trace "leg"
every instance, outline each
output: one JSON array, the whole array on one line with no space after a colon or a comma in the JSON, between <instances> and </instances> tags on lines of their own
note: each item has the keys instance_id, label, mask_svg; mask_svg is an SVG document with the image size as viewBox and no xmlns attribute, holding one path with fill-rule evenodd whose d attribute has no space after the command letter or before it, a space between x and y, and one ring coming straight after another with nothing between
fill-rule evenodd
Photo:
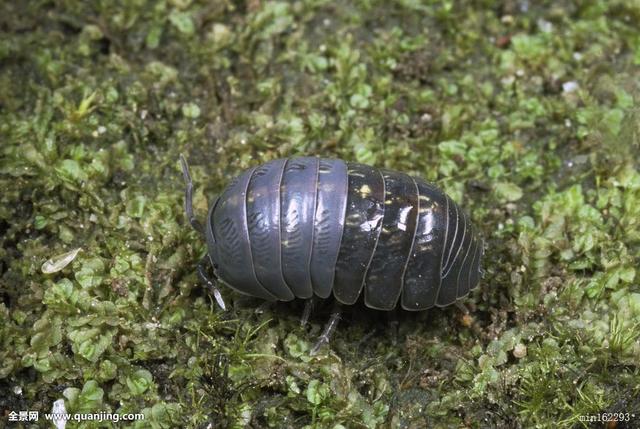
<instances>
[{"instance_id":1,"label":"leg","mask_svg":"<svg viewBox=\"0 0 640 429\"><path fill-rule=\"evenodd\" d=\"M315 296L311 298L310 298L305 301L305 306L303 312L303 314L300 321L300 326L303 327L307 324L311 314L315 305Z\"/></svg>"},{"instance_id":2,"label":"leg","mask_svg":"<svg viewBox=\"0 0 640 429\"><path fill-rule=\"evenodd\" d=\"M394 309L386 313L386 318L389 325L391 329L392 343L394 346L397 344L398 338L399 324L397 308Z\"/></svg>"},{"instance_id":3,"label":"leg","mask_svg":"<svg viewBox=\"0 0 640 429\"><path fill-rule=\"evenodd\" d=\"M262 314L273 306L275 302L271 301L263 301L259 306L255 307L254 312L254 314Z\"/></svg>"},{"instance_id":4,"label":"leg","mask_svg":"<svg viewBox=\"0 0 640 429\"><path fill-rule=\"evenodd\" d=\"M467 315L469 314L469 310L467 308L461 301L458 300L454 302L455 306L465 315Z\"/></svg>"},{"instance_id":5,"label":"leg","mask_svg":"<svg viewBox=\"0 0 640 429\"><path fill-rule=\"evenodd\" d=\"M457 317L461 325L467 328L473 327L474 323L474 319L469 310L462 302L456 300L455 304L458 309L462 314Z\"/></svg>"},{"instance_id":6,"label":"leg","mask_svg":"<svg viewBox=\"0 0 640 429\"><path fill-rule=\"evenodd\" d=\"M316 343L310 351L310 355L315 355L323 345L328 343L340 320L341 316L341 310L340 306L336 304L329 319L329 320L325 326L323 331Z\"/></svg>"},{"instance_id":7,"label":"leg","mask_svg":"<svg viewBox=\"0 0 640 429\"><path fill-rule=\"evenodd\" d=\"M192 205L192 197L193 185L188 166L187 162L183 155L180 155L180 160L183 174L186 185L185 194L185 209L186 215L192 227L199 233L204 236L204 230L201 224L194 215Z\"/></svg>"},{"instance_id":8,"label":"leg","mask_svg":"<svg viewBox=\"0 0 640 429\"><path fill-rule=\"evenodd\" d=\"M374 328L372 330L367 333L359 340L357 344L357 348L358 350L366 343L378 332L378 328Z\"/></svg>"},{"instance_id":9,"label":"leg","mask_svg":"<svg viewBox=\"0 0 640 429\"><path fill-rule=\"evenodd\" d=\"M206 272L206 264L210 261L207 254L199 263L197 267L198 274L204 283L210 288L217 303L223 311L226 311L226 307L223 299L218 288L215 285L213 279L209 278Z\"/></svg>"}]
</instances>

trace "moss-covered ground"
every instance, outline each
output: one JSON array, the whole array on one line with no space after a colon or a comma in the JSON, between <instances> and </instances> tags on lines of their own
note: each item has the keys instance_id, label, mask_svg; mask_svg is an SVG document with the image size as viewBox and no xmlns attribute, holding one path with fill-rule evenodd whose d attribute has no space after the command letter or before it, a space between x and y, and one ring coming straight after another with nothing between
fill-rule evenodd
<instances>
[{"instance_id":1,"label":"moss-covered ground","mask_svg":"<svg viewBox=\"0 0 640 429\"><path fill-rule=\"evenodd\" d=\"M62 397L69 412L145 413L135 427L373 428L377 427L496 428L640 427L640 110L640 4L634 0L538 1L267 1L132 0L110 1L37 0L0 3L0 427L8 423L9 411L39 410L40 421L15 426L47 426L42 416ZM242 169L271 159L303 154L342 158L405 171L436 182L468 211L487 242L484 279L466 301L468 316L456 307L415 314L400 313L397 326L387 316L357 306L346 315L329 347L313 358L308 353L330 310L320 305L306 330L299 326L302 303L267 306L222 289L231 311L222 313L198 280L195 268L206 247L182 214L183 185L178 154L187 154L196 184L195 207L201 219L214 196ZM629 420L607 425L580 421L603 412L629 413ZM67 427L109 427L110 423L82 422ZM62 269L64 253L80 248L74 259Z\"/></svg>"}]
</instances>

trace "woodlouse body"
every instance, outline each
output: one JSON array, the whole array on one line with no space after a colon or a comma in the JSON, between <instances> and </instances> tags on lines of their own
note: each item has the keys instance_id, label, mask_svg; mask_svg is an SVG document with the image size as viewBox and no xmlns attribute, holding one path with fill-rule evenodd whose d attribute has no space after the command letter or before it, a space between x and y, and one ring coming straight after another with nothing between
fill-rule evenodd
<instances>
[{"instance_id":1,"label":"woodlouse body","mask_svg":"<svg viewBox=\"0 0 640 429\"><path fill-rule=\"evenodd\" d=\"M305 157L275 160L249 169L234 179L210 208L205 228L209 255L218 277L239 292L268 300L288 301L295 298L328 297L332 294L339 303L352 305L363 292L365 305L373 309L392 310L399 302L405 310L424 310L434 306L446 306L465 295L478 284L483 244L466 215L447 195L433 185L402 173L335 159Z\"/></svg>"}]
</instances>

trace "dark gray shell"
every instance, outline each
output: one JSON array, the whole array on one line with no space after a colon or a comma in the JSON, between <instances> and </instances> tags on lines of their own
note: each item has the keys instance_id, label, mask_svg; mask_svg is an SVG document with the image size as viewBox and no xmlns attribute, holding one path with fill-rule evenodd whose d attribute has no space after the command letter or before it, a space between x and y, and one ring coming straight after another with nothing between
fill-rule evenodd
<instances>
[{"instance_id":1,"label":"dark gray shell","mask_svg":"<svg viewBox=\"0 0 640 429\"><path fill-rule=\"evenodd\" d=\"M351 305L363 292L365 305L374 309L391 310L399 303L405 310L424 310L434 306L446 306L465 295L478 284L483 244L468 218L449 197L433 185L402 173L339 160L306 157L275 160L247 170L231 182L210 210L206 227L209 252L218 276L236 291L259 298L286 301L296 298L327 297L332 293L338 302Z\"/></svg>"}]
</instances>

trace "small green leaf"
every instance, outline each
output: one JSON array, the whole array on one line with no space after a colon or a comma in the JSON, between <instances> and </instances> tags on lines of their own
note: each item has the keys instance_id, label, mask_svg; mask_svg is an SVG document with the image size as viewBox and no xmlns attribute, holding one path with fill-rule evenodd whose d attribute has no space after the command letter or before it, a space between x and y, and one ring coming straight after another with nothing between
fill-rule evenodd
<instances>
[{"instance_id":1,"label":"small green leaf","mask_svg":"<svg viewBox=\"0 0 640 429\"><path fill-rule=\"evenodd\" d=\"M126 207L126 212L130 217L135 218L141 218L143 214L146 202L146 197L142 195L138 195L129 200Z\"/></svg>"},{"instance_id":2,"label":"small green leaf","mask_svg":"<svg viewBox=\"0 0 640 429\"><path fill-rule=\"evenodd\" d=\"M148 48L153 49L157 48L159 45L163 30L162 26L157 25L150 28L145 39L145 43Z\"/></svg>"},{"instance_id":3,"label":"small green leaf","mask_svg":"<svg viewBox=\"0 0 640 429\"><path fill-rule=\"evenodd\" d=\"M181 410L181 405L174 403L166 403L162 402L154 404L152 408L145 408L141 411L145 416L144 420L136 421L133 427L137 429L141 429L149 427L156 428L169 428L179 426L179 422L181 422L178 415Z\"/></svg>"},{"instance_id":4,"label":"small green leaf","mask_svg":"<svg viewBox=\"0 0 640 429\"><path fill-rule=\"evenodd\" d=\"M306 395L308 401L312 404L316 405L320 405L329 394L329 388L326 384L322 383L318 380L313 379L315 380L311 380L307 388Z\"/></svg>"},{"instance_id":5,"label":"small green leaf","mask_svg":"<svg viewBox=\"0 0 640 429\"><path fill-rule=\"evenodd\" d=\"M195 27L192 19L190 14L185 12L174 10L169 16L169 20L172 25L181 33L187 35L191 35L195 32Z\"/></svg>"},{"instance_id":6,"label":"small green leaf","mask_svg":"<svg viewBox=\"0 0 640 429\"><path fill-rule=\"evenodd\" d=\"M440 152L444 155L453 156L457 155L458 156L464 156L467 150L467 146L466 143L460 141L454 140L447 140L449 141L444 141L438 144L438 148Z\"/></svg>"},{"instance_id":7,"label":"small green leaf","mask_svg":"<svg viewBox=\"0 0 640 429\"><path fill-rule=\"evenodd\" d=\"M73 303L74 300L72 299L74 290L72 281L66 278L63 278L52 286L45 290L43 298L43 303L47 305L53 305L65 303Z\"/></svg>"},{"instance_id":8,"label":"small green leaf","mask_svg":"<svg viewBox=\"0 0 640 429\"><path fill-rule=\"evenodd\" d=\"M45 373L51 370L51 364L50 359L46 358L44 358L36 361L33 366L37 371L41 373Z\"/></svg>"},{"instance_id":9,"label":"small green leaf","mask_svg":"<svg viewBox=\"0 0 640 429\"><path fill-rule=\"evenodd\" d=\"M102 401L104 394L103 389L99 387L98 383L94 380L88 380L83 386L82 390L74 387L67 388L63 391L63 395L67 400L66 402L68 411L79 412L87 412L99 410L102 406Z\"/></svg>"},{"instance_id":10,"label":"small green leaf","mask_svg":"<svg viewBox=\"0 0 640 429\"><path fill-rule=\"evenodd\" d=\"M508 201L516 201L522 198L523 194L522 189L518 185L508 182L498 182L494 187L496 194L502 199Z\"/></svg>"},{"instance_id":11,"label":"small green leaf","mask_svg":"<svg viewBox=\"0 0 640 429\"><path fill-rule=\"evenodd\" d=\"M69 332L68 337L73 342L72 347L72 351L91 362L96 362L112 343L113 337L113 332L108 332L101 334L101 328L91 328L89 329L80 329Z\"/></svg>"},{"instance_id":12,"label":"small green leaf","mask_svg":"<svg viewBox=\"0 0 640 429\"><path fill-rule=\"evenodd\" d=\"M285 348L292 357L296 358L300 358L304 356L308 353L309 347L309 343L295 335L296 334L291 333L285 338L284 343Z\"/></svg>"},{"instance_id":13,"label":"small green leaf","mask_svg":"<svg viewBox=\"0 0 640 429\"><path fill-rule=\"evenodd\" d=\"M47 218L44 216L40 215L36 215L34 221L34 227L36 230L40 230L47 226L49 222Z\"/></svg>"},{"instance_id":14,"label":"small green leaf","mask_svg":"<svg viewBox=\"0 0 640 429\"><path fill-rule=\"evenodd\" d=\"M199 117L201 112L199 106L194 103L185 103L182 107L182 112L185 117L189 118L194 119Z\"/></svg>"},{"instance_id":15,"label":"small green leaf","mask_svg":"<svg viewBox=\"0 0 640 429\"><path fill-rule=\"evenodd\" d=\"M296 382L296 379L292 376L288 375L285 379L286 384L288 389L289 395L294 394L292 395L297 395L301 393L301 391L299 387Z\"/></svg>"},{"instance_id":16,"label":"small green leaf","mask_svg":"<svg viewBox=\"0 0 640 429\"><path fill-rule=\"evenodd\" d=\"M80 393L80 388L70 387L66 388L63 392L63 396L68 400L69 404L74 404L76 403Z\"/></svg>"},{"instance_id":17,"label":"small green leaf","mask_svg":"<svg viewBox=\"0 0 640 429\"><path fill-rule=\"evenodd\" d=\"M94 257L84 261L80 270L76 272L75 277L79 284L85 289L97 287L102 283L105 267L101 258Z\"/></svg>"},{"instance_id":18,"label":"small green leaf","mask_svg":"<svg viewBox=\"0 0 640 429\"><path fill-rule=\"evenodd\" d=\"M152 374L148 371L144 369L140 369L126 379L126 383L129 390L134 396L140 395L146 391L152 383L153 379Z\"/></svg>"},{"instance_id":19,"label":"small green leaf","mask_svg":"<svg viewBox=\"0 0 640 429\"><path fill-rule=\"evenodd\" d=\"M55 169L59 176L64 180L79 182L86 181L88 177L80 165L76 160L71 159L67 159L60 162L59 164Z\"/></svg>"},{"instance_id":20,"label":"small green leaf","mask_svg":"<svg viewBox=\"0 0 640 429\"><path fill-rule=\"evenodd\" d=\"M621 268L619 274L621 280L627 283L629 283L633 282L636 274L636 272L635 268L631 267L627 267L625 268Z\"/></svg>"},{"instance_id":21,"label":"small green leaf","mask_svg":"<svg viewBox=\"0 0 640 429\"><path fill-rule=\"evenodd\" d=\"M94 410L99 409L100 405L101 405L104 393L103 389L99 387L98 383L94 380L88 380L84 385L81 392L78 398L79 405L81 410Z\"/></svg>"},{"instance_id":22,"label":"small green leaf","mask_svg":"<svg viewBox=\"0 0 640 429\"><path fill-rule=\"evenodd\" d=\"M108 359L105 359L100 362L98 376L102 381L106 381L111 380L115 378L117 374L117 365Z\"/></svg>"}]
</instances>

